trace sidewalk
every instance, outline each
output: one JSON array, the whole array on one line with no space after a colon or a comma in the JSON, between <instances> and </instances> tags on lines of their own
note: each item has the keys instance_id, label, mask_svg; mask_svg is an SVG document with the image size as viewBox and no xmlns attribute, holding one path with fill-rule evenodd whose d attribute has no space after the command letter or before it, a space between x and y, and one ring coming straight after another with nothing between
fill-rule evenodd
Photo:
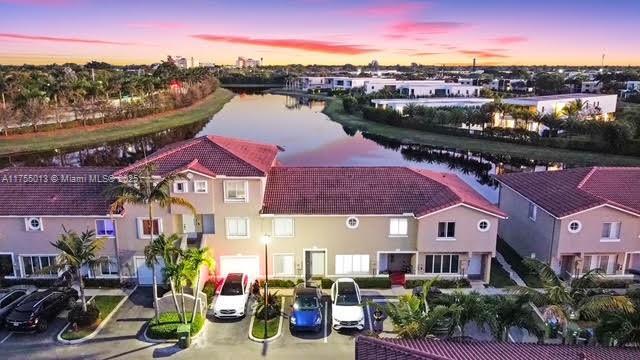
<instances>
[{"instance_id":1,"label":"sidewalk","mask_svg":"<svg viewBox=\"0 0 640 360\"><path fill-rule=\"evenodd\" d=\"M132 293L134 289L128 289L124 290L119 288L85 288L85 296L90 297L98 295L109 296L126 296L131 293ZM78 285L75 283L72 287L80 293Z\"/></svg>"}]
</instances>

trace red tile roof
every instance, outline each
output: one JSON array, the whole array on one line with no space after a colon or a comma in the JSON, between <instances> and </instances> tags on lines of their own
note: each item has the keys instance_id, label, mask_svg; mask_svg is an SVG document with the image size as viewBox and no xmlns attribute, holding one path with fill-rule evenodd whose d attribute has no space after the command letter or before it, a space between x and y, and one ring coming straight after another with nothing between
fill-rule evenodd
<instances>
[{"instance_id":1,"label":"red tile roof","mask_svg":"<svg viewBox=\"0 0 640 360\"><path fill-rule=\"evenodd\" d=\"M144 165L151 163L156 167L156 175L163 176L170 173L189 169L210 176L218 175L248 177L258 177L265 176L273 164L279 150L278 146L210 135L172 144L159 150L146 159L137 162L116 172L115 175L123 175L141 170Z\"/></svg>"},{"instance_id":2,"label":"red tile roof","mask_svg":"<svg viewBox=\"0 0 640 360\"><path fill-rule=\"evenodd\" d=\"M608 204L640 215L640 167L591 167L554 171L527 173L514 173L498 176L497 181L511 188L556 217L562 217L601 205Z\"/></svg>"},{"instance_id":3,"label":"red tile roof","mask_svg":"<svg viewBox=\"0 0 640 360\"><path fill-rule=\"evenodd\" d=\"M443 360L514 360L603 360L607 359L624 360L636 360L640 358L640 350L627 348L586 346L556 345L546 345L526 343L463 341L452 341L429 339L410 340L400 339L379 339L363 336L359 336L356 340L356 360L415 360L420 359Z\"/></svg>"},{"instance_id":4,"label":"red tile roof","mask_svg":"<svg viewBox=\"0 0 640 360\"><path fill-rule=\"evenodd\" d=\"M266 214L319 214L364 215L368 214L385 215L396 215L411 213L418 217L458 204L466 204L500 216L505 216L498 208L492 205L454 175L436 173L423 170L415 170L404 167L273 167L268 175L262 212Z\"/></svg>"},{"instance_id":5,"label":"red tile roof","mask_svg":"<svg viewBox=\"0 0 640 360\"><path fill-rule=\"evenodd\" d=\"M110 182L95 182L95 178L106 179L117 169L106 167L14 167L0 170L0 216L104 216L109 214L110 201L102 194ZM85 182L69 182L70 177L78 179L85 179ZM30 175L31 182L25 175ZM53 176L57 177L55 183Z\"/></svg>"}]
</instances>

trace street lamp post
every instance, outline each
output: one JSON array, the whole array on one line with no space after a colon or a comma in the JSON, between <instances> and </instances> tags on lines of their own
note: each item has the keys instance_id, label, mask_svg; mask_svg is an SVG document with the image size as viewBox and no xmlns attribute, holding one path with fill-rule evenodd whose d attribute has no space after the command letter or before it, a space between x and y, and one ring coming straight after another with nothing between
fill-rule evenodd
<instances>
[{"instance_id":1,"label":"street lamp post","mask_svg":"<svg viewBox=\"0 0 640 360\"><path fill-rule=\"evenodd\" d=\"M264 306L263 310L264 324L264 340L266 343L267 333L267 318L268 312L267 314L268 306L268 245L271 239L269 235L265 234L262 238L262 241L264 245L265 255L265 272L264 295Z\"/></svg>"}]
</instances>

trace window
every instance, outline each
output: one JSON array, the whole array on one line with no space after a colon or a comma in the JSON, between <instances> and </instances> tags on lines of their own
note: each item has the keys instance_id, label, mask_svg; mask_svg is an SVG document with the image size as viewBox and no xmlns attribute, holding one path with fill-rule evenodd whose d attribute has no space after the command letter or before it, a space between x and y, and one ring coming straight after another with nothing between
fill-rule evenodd
<instances>
[{"instance_id":1,"label":"window","mask_svg":"<svg viewBox=\"0 0 640 360\"><path fill-rule=\"evenodd\" d=\"M174 181L173 186L173 192L176 193L187 193L188 191L188 182L186 181Z\"/></svg>"},{"instance_id":2,"label":"window","mask_svg":"<svg viewBox=\"0 0 640 360\"><path fill-rule=\"evenodd\" d=\"M438 225L438 238L441 239L454 239L455 237L455 222L439 222Z\"/></svg>"},{"instance_id":3,"label":"window","mask_svg":"<svg viewBox=\"0 0 640 360\"><path fill-rule=\"evenodd\" d=\"M138 238L143 239L148 239L151 235L155 236L159 235L162 231L162 222L160 218L155 218L151 221L146 218L137 218L138 226Z\"/></svg>"},{"instance_id":4,"label":"window","mask_svg":"<svg viewBox=\"0 0 640 360\"><path fill-rule=\"evenodd\" d=\"M194 181L194 192L197 193L207 193L208 191L208 185L207 181L203 180L196 180L198 181Z\"/></svg>"},{"instance_id":5,"label":"window","mask_svg":"<svg viewBox=\"0 0 640 360\"><path fill-rule=\"evenodd\" d=\"M359 222L358 218L352 216L347 218L346 223L347 228L351 229L355 229L358 227L359 223Z\"/></svg>"},{"instance_id":6,"label":"window","mask_svg":"<svg viewBox=\"0 0 640 360\"><path fill-rule=\"evenodd\" d=\"M273 274L277 276L291 276L295 275L294 260L294 255L290 254L277 254L273 256L274 266Z\"/></svg>"},{"instance_id":7,"label":"window","mask_svg":"<svg viewBox=\"0 0 640 360\"><path fill-rule=\"evenodd\" d=\"M571 221L568 226L568 230L569 232L574 234L579 232L581 229L582 225L580 221L574 220L575 221Z\"/></svg>"},{"instance_id":8,"label":"window","mask_svg":"<svg viewBox=\"0 0 640 360\"><path fill-rule=\"evenodd\" d=\"M275 237L290 237L294 236L294 220L291 218L273 218L273 233Z\"/></svg>"},{"instance_id":9,"label":"window","mask_svg":"<svg viewBox=\"0 0 640 360\"><path fill-rule=\"evenodd\" d=\"M224 181L224 202L248 202L248 182L240 180L234 180L232 181Z\"/></svg>"},{"instance_id":10,"label":"window","mask_svg":"<svg viewBox=\"0 0 640 360\"><path fill-rule=\"evenodd\" d=\"M336 255L335 270L336 274L369 274L369 255Z\"/></svg>"},{"instance_id":11,"label":"window","mask_svg":"<svg viewBox=\"0 0 640 360\"><path fill-rule=\"evenodd\" d=\"M405 218L391 218L390 221L389 235L392 236L407 236L408 232L408 220Z\"/></svg>"},{"instance_id":12,"label":"window","mask_svg":"<svg viewBox=\"0 0 640 360\"><path fill-rule=\"evenodd\" d=\"M488 220L484 219L482 220L480 220L477 225L477 229L481 232L485 232L489 230L490 228L490 223Z\"/></svg>"},{"instance_id":13,"label":"window","mask_svg":"<svg viewBox=\"0 0 640 360\"><path fill-rule=\"evenodd\" d=\"M57 271L49 267L55 265L56 261L56 255L35 255L33 256L27 255L25 256L21 256L23 265L24 273L24 277L53 276L57 276Z\"/></svg>"},{"instance_id":14,"label":"window","mask_svg":"<svg viewBox=\"0 0 640 360\"><path fill-rule=\"evenodd\" d=\"M601 241L618 241L620 238L620 234L621 222L605 222L603 224L601 237Z\"/></svg>"},{"instance_id":15,"label":"window","mask_svg":"<svg viewBox=\"0 0 640 360\"><path fill-rule=\"evenodd\" d=\"M38 217L32 217L28 218L25 218L25 223L26 231L43 231L43 226L42 219Z\"/></svg>"},{"instance_id":16,"label":"window","mask_svg":"<svg viewBox=\"0 0 640 360\"><path fill-rule=\"evenodd\" d=\"M114 258L105 256L100 258L101 262L98 266L96 270L96 276L113 276L118 275L118 267L117 260Z\"/></svg>"},{"instance_id":17,"label":"window","mask_svg":"<svg viewBox=\"0 0 640 360\"><path fill-rule=\"evenodd\" d=\"M3 299L0 303L0 308L4 308L20 298L21 297L25 295L25 291L13 291Z\"/></svg>"},{"instance_id":18,"label":"window","mask_svg":"<svg viewBox=\"0 0 640 360\"><path fill-rule=\"evenodd\" d=\"M97 219L96 222L96 236L101 237L114 237L115 235L115 225L113 220L109 219Z\"/></svg>"},{"instance_id":19,"label":"window","mask_svg":"<svg viewBox=\"0 0 640 360\"><path fill-rule=\"evenodd\" d=\"M532 221L536 221L537 217L537 206L534 204L530 202L528 206L528 216Z\"/></svg>"},{"instance_id":20,"label":"window","mask_svg":"<svg viewBox=\"0 0 640 360\"><path fill-rule=\"evenodd\" d=\"M4 274L4 276L9 277L14 277L15 275L15 270L13 264L13 254L9 253L3 253L5 254L0 254L0 273Z\"/></svg>"},{"instance_id":21,"label":"window","mask_svg":"<svg viewBox=\"0 0 640 360\"><path fill-rule=\"evenodd\" d=\"M435 254L433 255L426 255L425 264L425 273L459 273L459 255L449 254Z\"/></svg>"},{"instance_id":22,"label":"window","mask_svg":"<svg viewBox=\"0 0 640 360\"><path fill-rule=\"evenodd\" d=\"M596 269L600 269L605 273L610 275L615 273L615 269L616 255L588 255L583 257L582 272L583 274L591 270Z\"/></svg>"},{"instance_id":23,"label":"window","mask_svg":"<svg viewBox=\"0 0 640 360\"><path fill-rule=\"evenodd\" d=\"M227 238L249 238L249 218L226 218L226 232Z\"/></svg>"}]
</instances>

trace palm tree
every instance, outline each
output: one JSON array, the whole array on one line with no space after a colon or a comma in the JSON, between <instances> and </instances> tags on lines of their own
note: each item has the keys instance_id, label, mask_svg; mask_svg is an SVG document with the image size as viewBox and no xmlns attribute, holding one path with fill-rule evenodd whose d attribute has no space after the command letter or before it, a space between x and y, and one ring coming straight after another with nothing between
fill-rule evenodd
<instances>
[{"instance_id":1,"label":"palm tree","mask_svg":"<svg viewBox=\"0 0 640 360\"><path fill-rule=\"evenodd\" d=\"M452 295L453 304L452 311L453 312L452 321L450 325L449 335L453 335L454 331L457 329L463 338L465 335L465 328L468 323L474 322L480 327L484 327L484 324L489 323L491 315L489 308L485 303L483 298L476 292L465 293L460 291L455 291Z\"/></svg>"},{"instance_id":2,"label":"palm tree","mask_svg":"<svg viewBox=\"0 0 640 360\"><path fill-rule=\"evenodd\" d=\"M627 297L620 295L612 295L601 292L594 292L595 285L602 276L601 269L594 269L573 280L569 286L565 284L549 265L535 259L523 259L525 264L539 275L543 283L543 292L524 286L514 286L509 289L514 295L527 296L537 306L544 307L544 320L557 319L565 331L567 323L570 319L576 319L592 320L604 311L623 311L634 312L634 306Z\"/></svg>"},{"instance_id":3,"label":"palm tree","mask_svg":"<svg viewBox=\"0 0 640 360\"><path fill-rule=\"evenodd\" d=\"M536 322L534 316L529 299L525 296L496 296L487 298L487 304L490 306L493 316L488 323L491 330L496 340L501 342L507 341L509 329L513 327L521 328L538 337L539 341L543 339L544 332Z\"/></svg>"},{"instance_id":4,"label":"palm tree","mask_svg":"<svg viewBox=\"0 0 640 360\"><path fill-rule=\"evenodd\" d=\"M181 240L180 234L172 234L168 236L164 234L160 234L150 242L144 249L146 266L152 267L158 263L158 257L162 258L165 265L163 272L165 277L169 282L175 308L182 323L184 320L184 314L180 310L177 299L176 290L176 284L182 284L181 280L184 272L179 266L179 262L181 258L182 253L178 245Z\"/></svg>"},{"instance_id":5,"label":"palm tree","mask_svg":"<svg viewBox=\"0 0 640 360\"><path fill-rule=\"evenodd\" d=\"M200 285L202 276L202 265L206 266L209 272L215 267L215 261L211 255L208 246L203 248L194 248L188 249L185 255L185 259L187 262L193 276L194 281L191 282L196 284L193 289L194 300L191 321L192 323L195 319L197 306L198 293L200 289Z\"/></svg>"},{"instance_id":6,"label":"palm tree","mask_svg":"<svg viewBox=\"0 0 640 360\"><path fill-rule=\"evenodd\" d=\"M556 113L548 113L548 114L541 115L539 119L541 123L549 128L549 136L551 137L552 134L557 134L557 132L562 126L564 122L563 120L558 117Z\"/></svg>"},{"instance_id":7,"label":"palm tree","mask_svg":"<svg viewBox=\"0 0 640 360\"><path fill-rule=\"evenodd\" d=\"M587 108L587 102L586 102L581 99L577 99L575 100L570 102L566 104L562 110L562 113L568 117L573 118L580 118L580 116L583 110Z\"/></svg>"},{"instance_id":8,"label":"palm tree","mask_svg":"<svg viewBox=\"0 0 640 360\"><path fill-rule=\"evenodd\" d=\"M601 317L596 328L596 335L600 343L606 345L610 345L614 344L620 346L624 346L631 345L640 346L640 312L636 311L631 312L620 310L619 311L605 312ZM637 310L640 304L637 300L634 307Z\"/></svg>"},{"instance_id":9,"label":"palm tree","mask_svg":"<svg viewBox=\"0 0 640 360\"><path fill-rule=\"evenodd\" d=\"M187 208L195 214L195 207L188 201L183 198L171 196L170 188L173 182L177 180L186 178L185 174L177 173L172 173L157 182L154 181L154 166L151 164L147 164L139 171L129 175L130 182L120 182L106 191L106 195L116 200L111 204L111 212L114 213L123 208L125 204L147 206L149 226L149 241L151 243L155 235L160 235L154 233L153 218L153 212L154 204L161 208L165 209L171 206L179 206ZM152 260L154 304L157 318L159 315L157 300L157 282L155 274L155 266L157 262Z\"/></svg>"},{"instance_id":10,"label":"palm tree","mask_svg":"<svg viewBox=\"0 0 640 360\"><path fill-rule=\"evenodd\" d=\"M82 305L83 312L87 312L87 305L84 290L84 284L81 271L84 266L92 268L105 262L99 259L98 254L104 245L104 238L95 238L93 230L88 230L83 232L79 235L75 232L63 228L65 232L54 242L50 244L60 251L55 267L59 269L67 269L77 277Z\"/></svg>"}]
</instances>

